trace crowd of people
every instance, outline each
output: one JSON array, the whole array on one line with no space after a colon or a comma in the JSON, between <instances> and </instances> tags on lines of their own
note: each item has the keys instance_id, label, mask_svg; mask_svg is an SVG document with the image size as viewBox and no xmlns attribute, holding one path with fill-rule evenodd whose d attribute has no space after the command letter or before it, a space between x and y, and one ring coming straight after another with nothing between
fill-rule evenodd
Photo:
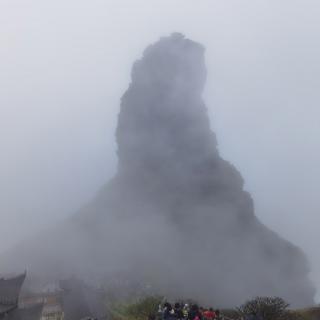
<instances>
[{"instance_id":1,"label":"crowd of people","mask_svg":"<svg viewBox=\"0 0 320 320\"><path fill-rule=\"evenodd\" d=\"M196 304L191 305L187 304L175 303L173 307L170 303L166 302L163 306L161 305L159 306L158 315L158 320L223 320L223 317L219 310L215 310L212 308L204 308L200 307Z\"/></svg>"}]
</instances>

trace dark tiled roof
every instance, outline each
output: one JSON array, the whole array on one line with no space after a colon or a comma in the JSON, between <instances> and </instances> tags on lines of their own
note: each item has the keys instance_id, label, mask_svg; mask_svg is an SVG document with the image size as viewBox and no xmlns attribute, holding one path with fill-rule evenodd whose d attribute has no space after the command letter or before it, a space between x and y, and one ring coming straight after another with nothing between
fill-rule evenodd
<instances>
[{"instance_id":1,"label":"dark tiled roof","mask_svg":"<svg viewBox=\"0 0 320 320\"><path fill-rule=\"evenodd\" d=\"M13 310L18 306L16 305L1 305L0 303L0 319L1 317L1 316Z\"/></svg>"},{"instance_id":2,"label":"dark tiled roof","mask_svg":"<svg viewBox=\"0 0 320 320\"><path fill-rule=\"evenodd\" d=\"M18 300L21 288L26 276L25 272L24 274L18 276L13 278L8 279L0 278L0 306L16 305L18 302Z\"/></svg>"},{"instance_id":3,"label":"dark tiled roof","mask_svg":"<svg viewBox=\"0 0 320 320\"><path fill-rule=\"evenodd\" d=\"M40 320L42 314L43 304L38 304L28 308L16 309L9 313L8 314L5 318L5 320Z\"/></svg>"}]
</instances>

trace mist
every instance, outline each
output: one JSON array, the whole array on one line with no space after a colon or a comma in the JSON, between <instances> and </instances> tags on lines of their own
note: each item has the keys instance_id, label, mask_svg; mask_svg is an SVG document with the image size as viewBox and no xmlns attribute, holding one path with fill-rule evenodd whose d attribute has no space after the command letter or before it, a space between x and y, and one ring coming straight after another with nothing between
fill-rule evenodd
<instances>
[{"instance_id":1,"label":"mist","mask_svg":"<svg viewBox=\"0 0 320 320\"><path fill-rule=\"evenodd\" d=\"M254 197L257 217L283 237L302 247L311 262L313 282L318 283L320 258L317 252L317 229L319 201L316 195L316 186L320 176L318 164L319 127L316 122L320 113L316 105L319 99L317 90L319 70L318 17L320 6L314 1L298 2L257 1L184 3L176 0L174 7L170 1L154 2L99 2L42 3L35 1L24 4L13 1L1 2L1 62L1 144L2 156L0 162L2 195L1 208L1 250L5 251L25 238L68 217L92 199L100 188L116 172L116 149L114 135L121 96L128 86L131 65L141 54L144 48L162 36L177 30L206 46L207 81L204 98L210 114L212 128L216 132L221 154L235 165L244 176L245 187Z\"/></svg>"}]
</instances>

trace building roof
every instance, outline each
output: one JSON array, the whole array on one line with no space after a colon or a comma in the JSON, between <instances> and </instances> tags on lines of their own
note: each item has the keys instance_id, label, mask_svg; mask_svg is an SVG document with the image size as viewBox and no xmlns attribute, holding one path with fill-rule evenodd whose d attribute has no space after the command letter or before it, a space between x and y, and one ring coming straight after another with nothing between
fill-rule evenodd
<instances>
[{"instance_id":1,"label":"building roof","mask_svg":"<svg viewBox=\"0 0 320 320\"><path fill-rule=\"evenodd\" d=\"M26 276L26 273L23 274L12 278L6 279L4 278L0 278L0 310L2 306L18 305L18 300L20 293L21 288Z\"/></svg>"},{"instance_id":2,"label":"building roof","mask_svg":"<svg viewBox=\"0 0 320 320\"><path fill-rule=\"evenodd\" d=\"M16 309L9 313L8 314L5 318L5 320L40 320L40 319L42 315L43 304L38 304L31 307L27 308Z\"/></svg>"},{"instance_id":3,"label":"building roof","mask_svg":"<svg viewBox=\"0 0 320 320\"><path fill-rule=\"evenodd\" d=\"M21 288L26 276L25 272L24 274L11 278L6 279L4 278L0 278L0 318L6 316L6 320L8 315L14 313L18 306L18 301L20 293Z\"/></svg>"},{"instance_id":4,"label":"building roof","mask_svg":"<svg viewBox=\"0 0 320 320\"><path fill-rule=\"evenodd\" d=\"M0 303L0 317L1 319L1 315L6 314L11 311L15 309L18 306L14 305L1 305Z\"/></svg>"}]
</instances>

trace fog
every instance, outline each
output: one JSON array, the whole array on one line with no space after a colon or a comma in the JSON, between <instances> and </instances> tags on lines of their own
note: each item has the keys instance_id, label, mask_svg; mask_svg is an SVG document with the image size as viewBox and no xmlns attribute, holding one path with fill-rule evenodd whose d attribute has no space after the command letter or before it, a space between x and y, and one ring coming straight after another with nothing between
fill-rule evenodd
<instances>
[{"instance_id":1,"label":"fog","mask_svg":"<svg viewBox=\"0 0 320 320\"><path fill-rule=\"evenodd\" d=\"M0 91L1 107L0 128L1 158L0 163L2 200L0 206L1 221L0 230L0 249L4 251L45 226L51 225L68 216L88 202L116 170L116 149L114 137L120 98L128 86L131 66L147 45L174 31L183 32L188 37L206 46L206 61L208 76L204 97L222 156L235 164L245 179L245 187L253 196L258 217L267 225L289 240L303 248L311 262L313 281L320 287L319 273L320 257L317 251L317 229L319 201L316 192L319 179L319 151L318 101L319 67L318 18L320 6L316 1L240 1L201 2L169 1L118 1L113 3L104 1L76 2L4 1L0 4L1 30L1 58Z\"/></svg>"}]
</instances>

